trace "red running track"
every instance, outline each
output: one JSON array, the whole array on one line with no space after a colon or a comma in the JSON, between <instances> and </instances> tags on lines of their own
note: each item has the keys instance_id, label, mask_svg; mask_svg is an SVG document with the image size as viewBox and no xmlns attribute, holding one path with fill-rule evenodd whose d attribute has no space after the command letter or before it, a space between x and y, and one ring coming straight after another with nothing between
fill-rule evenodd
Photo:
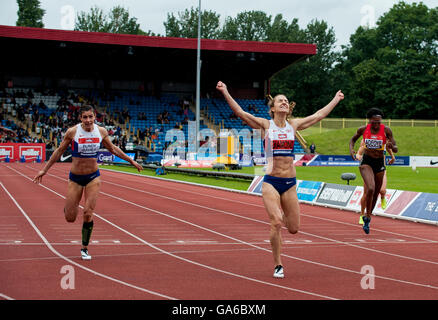
<instances>
[{"instance_id":1,"label":"red running track","mask_svg":"<svg viewBox=\"0 0 438 320\"><path fill-rule=\"evenodd\" d=\"M436 226L373 216L370 235L365 235L357 223L358 215L352 212L301 204L301 228L298 234L292 235L283 230L283 262L285 269L285 279L273 279L273 261L269 243L269 224L261 199L257 196L140 176L101 170L102 187L95 213L95 225L89 250L93 258L90 262L79 259L82 220L80 216L75 223L66 223L62 211L67 185L69 164L56 164L44 178L41 186L30 181L42 164L1 163L0 171L0 299L34 300L113 299L241 300L386 299L438 299L438 235Z\"/></svg>"}]
</instances>

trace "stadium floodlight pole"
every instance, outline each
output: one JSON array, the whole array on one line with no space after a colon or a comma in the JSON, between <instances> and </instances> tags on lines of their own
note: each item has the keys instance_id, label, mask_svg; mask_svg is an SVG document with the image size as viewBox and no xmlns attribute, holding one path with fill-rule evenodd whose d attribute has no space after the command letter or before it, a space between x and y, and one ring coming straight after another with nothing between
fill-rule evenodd
<instances>
[{"instance_id":1,"label":"stadium floodlight pole","mask_svg":"<svg viewBox=\"0 0 438 320\"><path fill-rule=\"evenodd\" d=\"M201 62L200 58L201 36L201 0L199 0L198 15L198 26L197 49L197 65L196 88L196 136L195 140L196 146L195 151L196 149L196 161L197 159L199 147L200 137L199 138L200 130L200 78Z\"/></svg>"}]
</instances>

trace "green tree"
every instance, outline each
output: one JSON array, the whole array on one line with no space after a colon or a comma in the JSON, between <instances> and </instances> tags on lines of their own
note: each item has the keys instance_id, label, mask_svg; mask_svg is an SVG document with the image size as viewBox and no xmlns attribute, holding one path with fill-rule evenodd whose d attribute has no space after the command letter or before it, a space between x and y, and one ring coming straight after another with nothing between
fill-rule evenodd
<instances>
[{"instance_id":1,"label":"green tree","mask_svg":"<svg viewBox=\"0 0 438 320\"><path fill-rule=\"evenodd\" d=\"M359 27L350 38L350 44L343 52L344 59L341 68L348 82L349 98L345 102L352 115L363 115L370 106L381 108L387 117L398 118L438 118L438 94L437 90L438 80L437 72L438 60L438 8L429 9L422 3L418 4L414 3L410 5L400 1L386 13L379 18L376 29L368 29Z\"/></svg>"},{"instance_id":2,"label":"green tree","mask_svg":"<svg viewBox=\"0 0 438 320\"><path fill-rule=\"evenodd\" d=\"M177 17L172 13L168 13L166 22L164 22L165 31L166 37L198 38L198 24L199 8L194 9L192 6L192 8L178 13ZM203 10L201 14L201 37L205 39L217 39L219 35L219 29L220 23L219 21L220 15L212 11Z\"/></svg>"},{"instance_id":3,"label":"green tree","mask_svg":"<svg viewBox=\"0 0 438 320\"><path fill-rule=\"evenodd\" d=\"M34 27L39 28L45 27L42 20L46 10L41 9L39 0L17 0L18 8L17 14L18 18L16 22L16 26Z\"/></svg>"},{"instance_id":4,"label":"green tree","mask_svg":"<svg viewBox=\"0 0 438 320\"><path fill-rule=\"evenodd\" d=\"M355 85L350 88L349 94L352 98L348 115L351 117L356 117L361 118L365 117L366 110L373 107L381 108L381 98L378 87L382 80L382 72L384 68L375 58L365 60L353 67L352 71L354 76L353 80Z\"/></svg>"},{"instance_id":5,"label":"green tree","mask_svg":"<svg viewBox=\"0 0 438 320\"><path fill-rule=\"evenodd\" d=\"M108 32L112 33L129 34L139 34L141 31L140 26L137 22L137 18L133 17L130 17L128 10L120 6L115 6L110 12L108 16L107 28Z\"/></svg>"},{"instance_id":6,"label":"green tree","mask_svg":"<svg viewBox=\"0 0 438 320\"><path fill-rule=\"evenodd\" d=\"M430 9L422 3L409 5L401 1L379 19L377 31L381 49L377 53L377 57L385 67L382 76L382 82L379 87L382 96L387 96L389 101L384 104L386 113L393 117L408 118L438 118L438 93L436 89L438 81L437 71L438 59L438 8Z\"/></svg>"},{"instance_id":7,"label":"green tree","mask_svg":"<svg viewBox=\"0 0 438 320\"><path fill-rule=\"evenodd\" d=\"M255 41L267 41L268 39L271 25L271 21L272 17L261 11L248 11L237 14L236 18L227 17L223 26L220 37L223 39L232 40Z\"/></svg>"},{"instance_id":8,"label":"green tree","mask_svg":"<svg viewBox=\"0 0 438 320\"><path fill-rule=\"evenodd\" d=\"M274 42L299 43L305 42L305 34L300 28L298 24L298 19L294 19L289 23L283 19L282 13L275 16L275 17L272 23L269 27L267 31L267 41Z\"/></svg>"},{"instance_id":9,"label":"green tree","mask_svg":"<svg viewBox=\"0 0 438 320\"><path fill-rule=\"evenodd\" d=\"M324 21L312 20L307 26L305 30L299 31L296 37L306 43L312 43L316 44L318 51L316 55L311 57L305 61L292 65L274 76L271 81L271 87L274 94L281 93L285 94L289 99L298 102L294 111L294 115L299 116L306 116L314 112L328 103L333 97L337 90L342 89L333 81L332 76L334 65L339 58L339 53L335 52L335 44L336 40L334 30ZM336 115L338 107L334 110L333 115Z\"/></svg>"},{"instance_id":10,"label":"green tree","mask_svg":"<svg viewBox=\"0 0 438 320\"><path fill-rule=\"evenodd\" d=\"M120 6L116 6L112 8L109 14L105 14L102 9L96 6L91 8L89 13L83 12L78 13L75 25L75 30L81 31L96 32L118 33L123 34L146 34L140 28L140 26L137 22L137 18L131 17L128 10Z\"/></svg>"},{"instance_id":11,"label":"green tree","mask_svg":"<svg viewBox=\"0 0 438 320\"><path fill-rule=\"evenodd\" d=\"M289 34L288 35L289 29L289 25L287 21L283 19L283 18L282 14L277 14L279 15L276 15L272 23L268 29L267 32L267 41L274 42L288 42Z\"/></svg>"},{"instance_id":12,"label":"green tree","mask_svg":"<svg viewBox=\"0 0 438 320\"><path fill-rule=\"evenodd\" d=\"M102 9L101 9L96 6L91 8L89 13L82 11L78 13L75 21L75 26L74 30L78 31L97 32L106 32L105 28L106 20L107 19Z\"/></svg>"}]
</instances>

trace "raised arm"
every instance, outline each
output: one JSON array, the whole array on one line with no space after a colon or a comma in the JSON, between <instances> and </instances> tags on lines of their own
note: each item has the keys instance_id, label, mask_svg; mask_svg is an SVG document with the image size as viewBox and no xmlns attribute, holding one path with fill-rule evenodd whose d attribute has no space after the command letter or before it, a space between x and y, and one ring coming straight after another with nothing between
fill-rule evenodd
<instances>
[{"instance_id":1,"label":"raised arm","mask_svg":"<svg viewBox=\"0 0 438 320\"><path fill-rule=\"evenodd\" d=\"M243 121L248 124L251 128L256 129L265 129L269 128L269 120L260 117L256 117L249 113L244 111L241 107L232 97L227 90L227 86L223 82L219 81L217 84L216 89L222 93L225 99L236 116L237 116Z\"/></svg>"},{"instance_id":2,"label":"raised arm","mask_svg":"<svg viewBox=\"0 0 438 320\"><path fill-rule=\"evenodd\" d=\"M339 90L334 97L330 103L313 114L307 117L299 119L295 119L291 120L291 124L293 125L296 130L302 130L307 128L311 126L320 121L329 115L330 113L339 102L344 99L344 94Z\"/></svg>"}]
</instances>

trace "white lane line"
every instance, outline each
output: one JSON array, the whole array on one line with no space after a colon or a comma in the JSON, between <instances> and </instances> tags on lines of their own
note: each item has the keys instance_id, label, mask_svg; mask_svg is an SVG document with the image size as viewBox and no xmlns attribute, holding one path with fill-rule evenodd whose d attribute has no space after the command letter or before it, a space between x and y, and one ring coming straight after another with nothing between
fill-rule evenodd
<instances>
[{"instance_id":1,"label":"white lane line","mask_svg":"<svg viewBox=\"0 0 438 320\"><path fill-rule=\"evenodd\" d=\"M110 194L101 191L101 193L120 201L125 202L137 207L153 212L195 227L221 236L252 247L257 248L263 251L271 252L270 249L263 248L233 237L221 233L172 216L163 212L158 211ZM303 262L304 262L341 271L363 275L358 271L349 269L326 264L285 254L282 254L282 256ZM390 277L375 275L375 278L391 281L438 290L438 287L427 284L418 283L410 281L392 278ZM267 222L254 219L238 215L230 212L193 204L195 206L215 211L261 223L268 224ZM337 242L338 243L355 247L362 248L362 247L336 240L332 240ZM123 187L140 192L153 194L152 193L120 185L116 186ZM185 201L174 199L166 196L159 196L168 199L184 203L191 204ZM328 240L330 239L314 235L316 237ZM387 253L386 254L399 257L398 255ZM62 178L52 175L55 178L63 180ZM405 257L414 260L419 260L411 257ZM378 250L370 249L370 251L380 251ZM25 177L30 180L29 178L23 175Z\"/></svg>"},{"instance_id":2,"label":"white lane line","mask_svg":"<svg viewBox=\"0 0 438 320\"><path fill-rule=\"evenodd\" d=\"M0 293L0 297L5 299L6 300L16 300L4 294Z\"/></svg>"},{"instance_id":3,"label":"white lane line","mask_svg":"<svg viewBox=\"0 0 438 320\"><path fill-rule=\"evenodd\" d=\"M268 222L244 216L230 212L201 205L192 203L186 201L173 198L138 189L122 185L109 182L105 182L119 187L123 187L134 191L143 193L173 201L196 207L229 215L243 219L265 224L269 225ZM438 262L422 259L397 254L381 250L364 247L347 242L326 237L302 231L299 232L302 234L307 235L311 237L315 237L321 239L356 248L373 252L396 257L398 258L412 260L418 262L428 263L431 264L438 265ZM435 243L431 240L421 239L433 243ZM329 219L325 220L333 221ZM419 238L415 237L410 237L413 238Z\"/></svg>"},{"instance_id":4,"label":"white lane line","mask_svg":"<svg viewBox=\"0 0 438 320\"><path fill-rule=\"evenodd\" d=\"M160 252L175 258L198 266L221 273L235 277L258 283L270 286L304 294L314 296L325 299L334 300L339 300L336 298L332 297L290 287L284 286L269 282L245 276L227 271L199 263L195 261L184 258L162 249L148 242L134 234L126 230L106 219L96 213L93 213L96 217L106 222L115 228L127 234L148 246ZM65 197L53 190L42 184L38 185L64 199ZM8 167L22 176L33 183L32 179L12 168ZM266 251L271 251L260 247L256 247ZM66 180L55 176L54 177L62 180ZM245 243L239 240L238 240L240 243ZM225 237L232 238L224 235Z\"/></svg>"},{"instance_id":5,"label":"white lane line","mask_svg":"<svg viewBox=\"0 0 438 320\"><path fill-rule=\"evenodd\" d=\"M256 197L260 197L260 196L246 192L246 191L233 190L217 187L206 185L202 185L194 183L174 180L170 181L163 178L146 176L128 172L124 172L108 169L102 168L102 170L107 171L116 175L121 173L122 174L132 175L145 178L157 179L163 181L185 184L193 185L207 188L212 189L218 189L224 191L236 193L236 192L244 195L248 195ZM161 186L159 187L175 191L182 192L199 196L207 197L218 200L225 201L263 208L264 206L255 203L237 200L231 198L218 197L213 195L207 194L201 194L197 192L190 191L183 188L175 188L168 186ZM372 230L377 231L406 237L433 243L436 243L437 241L404 234L375 228ZM325 218L313 216L308 214L301 213L302 216L310 217L311 218L324 220L333 223L341 224L349 226L357 227L357 225L346 222L338 221L333 220ZM156 186L146 182L140 181L140 183L149 186L157 187ZM112 184L114 183L104 180L102 182ZM157 196L162 196L157 194L153 194Z\"/></svg>"},{"instance_id":6,"label":"white lane line","mask_svg":"<svg viewBox=\"0 0 438 320\"><path fill-rule=\"evenodd\" d=\"M51 251L56 255L69 263L78 267L95 275L106 279L134 289L164 298L172 300L176 300L177 299L157 292L156 292L128 283L106 275L86 267L68 258L61 254L55 249L53 247L50 243L44 236L33 222L22 208L15 199L0 181L0 185L5 191L35 231L49 249Z\"/></svg>"},{"instance_id":7,"label":"white lane line","mask_svg":"<svg viewBox=\"0 0 438 320\"><path fill-rule=\"evenodd\" d=\"M190 222L151 208L146 207L122 198L103 192L101 193L115 199L149 211L151 211L163 216L170 218L206 231L216 234L246 245L259 249L263 251L271 252L272 250L261 247L255 245L247 242L224 234L210 229ZM362 274L358 271L349 269L330 265L310 260L284 254L281 255L295 260L329 268L341 271L357 274ZM375 275L375 279L376 278L412 285L435 289L438 289L438 287L432 286L428 284L424 284L403 280L382 276ZM346 244L341 242L339 243Z\"/></svg>"}]
</instances>

